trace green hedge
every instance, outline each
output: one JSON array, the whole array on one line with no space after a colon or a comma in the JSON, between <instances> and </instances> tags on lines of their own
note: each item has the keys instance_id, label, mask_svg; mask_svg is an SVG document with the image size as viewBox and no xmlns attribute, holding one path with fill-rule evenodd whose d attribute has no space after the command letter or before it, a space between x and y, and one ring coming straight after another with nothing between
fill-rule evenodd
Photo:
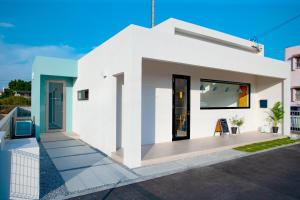
<instances>
[{"instance_id":1,"label":"green hedge","mask_svg":"<svg viewBox=\"0 0 300 200\"><path fill-rule=\"evenodd\" d=\"M5 97L7 98L0 99L0 105L19 106L30 106L31 104L31 100L23 97L17 96L11 96L9 97Z\"/></svg>"},{"instance_id":2,"label":"green hedge","mask_svg":"<svg viewBox=\"0 0 300 200\"><path fill-rule=\"evenodd\" d=\"M234 148L236 150L252 153L252 152L256 152L259 151L276 147L289 144L300 142L299 138L298 140L289 139L291 138L287 137L285 138L277 139L263 142L255 143L247 145L241 146Z\"/></svg>"}]
</instances>

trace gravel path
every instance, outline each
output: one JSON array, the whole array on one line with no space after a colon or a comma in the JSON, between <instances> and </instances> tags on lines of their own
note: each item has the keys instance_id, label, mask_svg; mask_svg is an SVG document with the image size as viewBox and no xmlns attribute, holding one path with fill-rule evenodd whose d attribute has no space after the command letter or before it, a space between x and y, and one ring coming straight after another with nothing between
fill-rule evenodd
<instances>
[{"instance_id":1,"label":"gravel path","mask_svg":"<svg viewBox=\"0 0 300 200\"><path fill-rule=\"evenodd\" d=\"M59 173L52 162L45 149L41 143L39 143L40 147L40 199L46 200L51 199L60 199L64 198L67 194L68 193L64 184L64 182Z\"/></svg>"}]
</instances>

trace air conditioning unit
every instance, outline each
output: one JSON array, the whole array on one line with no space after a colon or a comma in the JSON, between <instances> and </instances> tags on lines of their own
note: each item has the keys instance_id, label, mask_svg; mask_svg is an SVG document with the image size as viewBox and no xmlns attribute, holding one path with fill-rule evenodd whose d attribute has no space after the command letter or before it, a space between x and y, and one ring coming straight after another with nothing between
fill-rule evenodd
<instances>
[{"instance_id":1,"label":"air conditioning unit","mask_svg":"<svg viewBox=\"0 0 300 200\"><path fill-rule=\"evenodd\" d=\"M32 125L33 125L31 120L25 120L23 121L16 121L15 124L15 136L31 136L32 134Z\"/></svg>"}]
</instances>

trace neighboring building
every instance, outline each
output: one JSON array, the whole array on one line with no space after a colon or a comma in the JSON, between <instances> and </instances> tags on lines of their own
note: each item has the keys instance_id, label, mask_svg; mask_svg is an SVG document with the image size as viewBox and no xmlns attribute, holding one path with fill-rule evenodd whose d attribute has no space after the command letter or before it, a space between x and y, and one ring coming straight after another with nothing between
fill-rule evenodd
<instances>
[{"instance_id":1,"label":"neighboring building","mask_svg":"<svg viewBox=\"0 0 300 200\"><path fill-rule=\"evenodd\" d=\"M175 19L169 19L152 28L146 28L134 25L129 26L113 37L81 58L77 61L64 59L41 57L36 58L33 65L32 96L32 114L35 118L37 137L46 132L55 132L59 131L74 132L80 135L81 139L109 155L119 149L123 149L123 163L130 167L136 167L141 165L141 145L185 139L191 139L212 136L218 119L223 118L229 119L235 115L245 118L245 122L241 132L257 131L267 124L266 120L268 108L272 107L276 101L282 101L285 109L285 117L280 132L286 135L290 135L290 72L286 62L264 57L264 45L258 45L250 41Z\"/></svg>"},{"instance_id":2,"label":"neighboring building","mask_svg":"<svg viewBox=\"0 0 300 200\"><path fill-rule=\"evenodd\" d=\"M4 86L3 89L0 89L0 96L3 95L6 88Z\"/></svg>"},{"instance_id":3,"label":"neighboring building","mask_svg":"<svg viewBox=\"0 0 300 200\"><path fill-rule=\"evenodd\" d=\"M15 96L20 96L26 98L31 98L31 91L15 91L14 97Z\"/></svg>"},{"instance_id":4,"label":"neighboring building","mask_svg":"<svg viewBox=\"0 0 300 200\"><path fill-rule=\"evenodd\" d=\"M300 106L300 46L293 46L295 47L290 47L285 50L285 60L289 62L290 63L291 77L291 96L292 106Z\"/></svg>"}]
</instances>

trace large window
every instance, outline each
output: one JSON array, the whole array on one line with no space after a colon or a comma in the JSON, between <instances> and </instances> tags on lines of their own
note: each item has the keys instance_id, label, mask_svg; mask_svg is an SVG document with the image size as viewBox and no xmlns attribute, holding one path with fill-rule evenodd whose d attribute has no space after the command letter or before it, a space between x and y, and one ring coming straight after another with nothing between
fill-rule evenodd
<instances>
[{"instance_id":1,"label":"large window","mask_svg":"<svg viewBox=\"0 0 300 200\"><path fill-rule=\"evenodd\" d=\"M223 81L215 80L201 79L200 82L200 105L201 109L221 109L244 108L250 108L250 83L242 83Z\"/></svg>"}]
</instances>

